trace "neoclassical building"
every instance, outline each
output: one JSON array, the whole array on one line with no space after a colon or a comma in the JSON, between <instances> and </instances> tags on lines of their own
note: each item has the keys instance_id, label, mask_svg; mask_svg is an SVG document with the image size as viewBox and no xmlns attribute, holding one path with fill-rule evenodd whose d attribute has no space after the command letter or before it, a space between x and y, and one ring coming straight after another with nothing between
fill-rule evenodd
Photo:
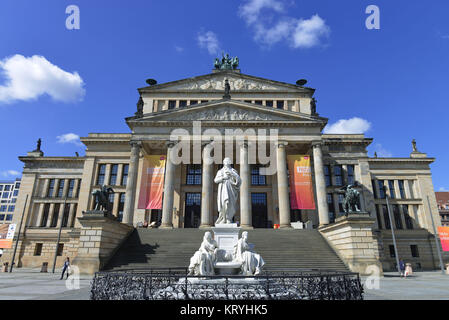
<instances>
[{"instance_id":1,"label":"neoclassical building","mask_svg":"<svg viewBox=\"0 0 449 320\"><path fill-rule=\"evenodd\" d=\"M361 134L322 134L328 120L317 113L313 89L305 86L266 79L244 74L237 69L213 69L210 74L159 84L149 81L152 85L138 89L140 96L136 112L130 108L131 116L125 119L130 129L128 133L93 133L80 139L86 146L85 156L76 157L46 157L39 148L19 158L24 164L20 191L13 222L19 224L24 211L18 254L19 265L36 267L51 259L55 251L58 232L62 226L60 243L58 249L58 265L67 256L75 257L81 252L98 252L103 243L86 244L87 232L82 231L83 213L94 208L95 202L92 193L104 184L112 187L115 193L110 196L111 212L121 224L137 227L145 222L154 222L161 228L207 228L213 225L218 216L216 199L217 187L213 180L225 154L230 156L242 179L235 221L245 228L291 228L291 223L299 221L310 227L320 230L331 245L345 261L343 242L328 234L344 212L342 187L358 181L357 189L361 195L361 210L367 213L372 222L369 228L359 234L353 233L349 242L357 243L360 236L369 236L373 239L366 248L359 244L352 244L351 250L359 250L358 255L368 254L378 260L385 270L394 269L395 257L390 228L394 228L400 256L413 264L414 268L433 269L439 267L431 217L437 226L441 225L429 166L435 159L415 150L408 156L399 158L368 157L367 148L374 140ZM287 161L288 155L305 155L311 158L311 172L315 209L291 209L289 175ZM158 209L146 209L138 205L142 190L146 156L161 155L166 159L165 165L162 207ZM190 142L189 151L183 150L184 162L176 163L171 157L181 155L171 149L177 148L183 136ZM206 153L218 157L214 164L203 159ZM393 225L391 225L386 204L386 195L389 199ZM1 259L9 261L12 249L7 249ZM262 169L272 168L273 174L261 175ZM216 143L218 137L228 137L225 144ZM266 142L260 142L260 135L265 132L268 137ZM265 153L257 149L264 144ZM94 242L95 232L90 235Z\"/></svg>"}]
</instances>

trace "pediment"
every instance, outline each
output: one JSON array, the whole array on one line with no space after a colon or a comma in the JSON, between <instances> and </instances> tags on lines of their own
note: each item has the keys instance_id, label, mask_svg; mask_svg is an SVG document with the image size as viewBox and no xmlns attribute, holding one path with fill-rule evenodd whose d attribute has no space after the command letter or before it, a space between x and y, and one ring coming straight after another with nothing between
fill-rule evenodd
<instances>
[{"instance_id":1,"label":"pediment","mask_svg":"<svg viewBox=\"0 0 449 320\"><path fill-rule=\"evenodd\" d=\"M230 85L231 91L243 92L250 91L269 91L292 92L309 92L313 93L314 89L303 87L299 87L292 84L266 79L229 71L224 71L206 75L180 80L152 86L139 89L140 92L150 92L158 91L162 92L183 91L223 91L225 87L225 79L228 79Z\"/></svg>"},{"instance_id":2,"label":"pediment","mask_svg":"<svg viewBox=\"0 0 449 320\"><path fill-rule=\"evenodd\" d=\"M195 106L168 110L156 113L146 114L141 118L129 118L128 121L137 122L170 122L197 121L218 122L222 121L231 122L249 121L250 122L293 122L315 122L321 124L326 123L328 119L308 115L290 111L276 109L272 108L239 101L227 100L216 101L200 104Z\"/></svg>"}]
</instances>

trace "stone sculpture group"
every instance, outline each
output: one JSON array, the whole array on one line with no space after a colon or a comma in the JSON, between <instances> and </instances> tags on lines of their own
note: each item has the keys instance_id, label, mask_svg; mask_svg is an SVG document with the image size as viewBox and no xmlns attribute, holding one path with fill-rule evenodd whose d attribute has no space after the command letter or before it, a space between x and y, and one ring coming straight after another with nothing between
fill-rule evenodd
<instances>
[{"instance_id":1,"label":"stone sculpture group","mask_svg":"<svg viewBox=\"0 0 449 320\"><path fill-rule=\"evenodd\" d=\"M238 274L248 276L260 274L265 263L262 257L251 250L251 246L248 242L248 232L244 231L239 239L238 236L240 229L233 220L236 210L236 204L241 183L241 179L236 170L231 167L232 161L228 158L223 159L223 168L218 171L216 176L214 182L218 184L218 195L217 197L219 216L213 229L216 240L213 239L210 231L205 232L201 246L190 259L189 270L189 275L204 276L210 276L223 273L230 270Z\"/></svg>"}]
</instances>

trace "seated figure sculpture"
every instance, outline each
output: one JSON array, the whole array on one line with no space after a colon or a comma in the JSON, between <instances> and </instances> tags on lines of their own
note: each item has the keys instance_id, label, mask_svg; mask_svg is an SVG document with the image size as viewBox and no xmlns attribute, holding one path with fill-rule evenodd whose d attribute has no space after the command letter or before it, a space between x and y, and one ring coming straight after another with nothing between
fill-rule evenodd
<instances>
[{"instance_id":1,"label":"seated figure sculpture","mask_svg":"<svg viewBox=\"0 0 449 320\"><path fill-rule=\"evenodd\" d=\"M207 276L215 274L214 265L217 259L217 253L218 247L216 241L212 239L212 236L210 232L206 232L204 236L200 247L198 251L197 250L191 259L190 258L190 263L188 273L190 275L196 275Z\"/></svg>"},{"instance_id":2,"label":"seated figure sculpture","mask_svg":"<svg viewBox=\"0 0 449 320\"><path fill-rule=\"evenodd\" d=\"M241 237L238 241L234 248L233 261L241 262L241 274L247 276L260 274L265 263L262 257L258 254L251 251L249 245L247 241L248 237L248 232L244 231Z\"/></svg>"}]
</instances>

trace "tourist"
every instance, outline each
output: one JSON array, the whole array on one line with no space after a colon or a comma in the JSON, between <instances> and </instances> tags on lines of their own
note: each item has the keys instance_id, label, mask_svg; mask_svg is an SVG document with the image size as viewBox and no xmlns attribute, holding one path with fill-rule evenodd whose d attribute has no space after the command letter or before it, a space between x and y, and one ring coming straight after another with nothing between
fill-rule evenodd
<instances>
[{"instance_id":1,"label":"tourist","mask_svg":"<svg viewBox=\"0 0 449 320\"><path fill-rule=\"evenodd\" d=\"M399 265L400 269L400 273L401 277L404 276L405 276L405 264L403 260L401 259L400 258Z\"/></svg>"},{"instance_id":2,"label":"tourist","mask_svg":"<svg viewBox=\"0 0 449 320\"><path fill-rule=\"evenodd\" d=\"M60 280L62 280L65 272L67 271L66 279L67 279L69 275L70 265L70 260L68 256L66 260L64 263L62 272Z\"/></svg>"}]
</instances>

